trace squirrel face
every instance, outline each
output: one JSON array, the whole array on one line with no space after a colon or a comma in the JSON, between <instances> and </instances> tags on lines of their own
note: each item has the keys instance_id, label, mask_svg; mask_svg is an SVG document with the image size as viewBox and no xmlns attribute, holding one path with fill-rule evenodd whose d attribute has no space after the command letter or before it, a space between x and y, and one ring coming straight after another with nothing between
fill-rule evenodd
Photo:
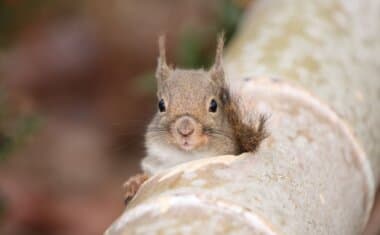
<instances>
[{"instance_id":1,"label":"squirrel face","mask_svg":"<svg viewBox=\"0 0 380 235\"><path fill-rule=\"evenodd\" d=\"M172 69L166 65L163 38L160 38L160 56L158 60L158 67L156 72L157 82L158 111L148 127L146 138L146 145L149 151L156 146L167 149L173 149L187 153L202 154L209 156L225 154L233 154L237 151L233 131L224 112L223 105L224 105L223 96L225 85L224 73L221 64L221 57L223 45L223 40L219 39L217 54L215 63L210 71L198 70L194 70Z\"/></svg>"}]
</instances>

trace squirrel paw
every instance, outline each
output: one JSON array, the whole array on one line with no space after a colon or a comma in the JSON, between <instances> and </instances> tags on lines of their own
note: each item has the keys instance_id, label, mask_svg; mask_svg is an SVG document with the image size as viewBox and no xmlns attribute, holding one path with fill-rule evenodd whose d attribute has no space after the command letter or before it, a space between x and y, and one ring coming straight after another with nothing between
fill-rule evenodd
<instances>
[{"instance_id":1,"label":"squirrel paw","mask_svg":"<svg viewBox=\"0 0 380 235\"><path fill-rule=\"evenodd\" d=\"M123 185L126 191L124 195L124 202L126 206L133 198L142 184L143 183L150 177L146 174L142 173L133 176L128 179Z\"/></svg>"}]
</instances>

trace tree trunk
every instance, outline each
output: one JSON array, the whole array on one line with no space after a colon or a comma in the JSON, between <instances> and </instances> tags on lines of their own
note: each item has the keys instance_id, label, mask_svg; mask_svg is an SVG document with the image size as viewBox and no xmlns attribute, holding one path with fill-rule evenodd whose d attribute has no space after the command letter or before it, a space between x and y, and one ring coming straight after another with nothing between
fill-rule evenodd
<instances>
[{"instance_id":1,"label":"tree trunk","mask_svg":"<svg viewBox=\"0 0 380 235\"><path fill-rule=\"evenodd\" d=\"M343 234L361 234L368 219L373 202L375 190L380 178L380 133L378 129L380 125L380 2L376 0L325 0L315 1L293 0L282 1L258 0L248 11L237 36L228 49L225 59L230 83L236 93L241 97L244 109L251 110L249 118L255 118L258 112L271 114L267 125L270 134L256 154L245 153L240 156L222 156L190 162L164 171L154 176L144 184L123 214L107 231L107 235L136 234Z\"/></svg>"}]
</instances>

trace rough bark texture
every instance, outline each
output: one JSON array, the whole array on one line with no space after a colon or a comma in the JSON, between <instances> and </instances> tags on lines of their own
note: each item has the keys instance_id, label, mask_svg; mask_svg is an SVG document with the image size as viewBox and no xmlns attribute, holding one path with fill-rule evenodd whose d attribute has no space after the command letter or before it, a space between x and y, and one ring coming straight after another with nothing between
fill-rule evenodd
<instances>
[{"instance_id":1,"label":"rough bark texture","mask_svg":"<svg viewBox=\"0 0 380 235\"><path fill-rule=\"evenodd\" d=\"M380 178L380 133L377 129L380 125L380 2L376 0L331 0L311 1L295 0L281 1L263 0L255 2L253 8L249 10L238 35L230 47L226 57L229 78L231 85L241 97L245 109L252 110L252 119L258 111L270 114L268 129L271 134L256 154L244 154L240 156L224 156L194 161L158 173L144 184L121 217L106 231L107 235L136 234L355 234L360 234L368 218L377 184Z\"/></svg>"}]
</instances>

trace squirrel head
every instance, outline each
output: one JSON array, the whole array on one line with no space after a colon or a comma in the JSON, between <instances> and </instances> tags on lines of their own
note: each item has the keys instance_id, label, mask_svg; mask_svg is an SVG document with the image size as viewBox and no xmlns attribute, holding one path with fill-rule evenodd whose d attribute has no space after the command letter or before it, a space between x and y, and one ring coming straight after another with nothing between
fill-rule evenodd
<instances>
[{"instance_id":1,"label":"squirrel head","mask_svg":"<svg viewBox=\"0 0 380 235\"><path fill-rule=\"evenodd\" d=\"M223 68L222 59L224 40L222 35L218 38L215 62L210 70L193 70L175 69L168 66L166 60L164 36L159 37L159 51L158 64L156 72L157 86L157 112L155 116L148 127L146 138L146 145L148 152L155 146L172 150L211 156L225 154L232 154L236 152L235 139L233 136L232 129L228 121L223 108L224 103L225 81L225 76Z\"/></svg>"}]
</instances>

